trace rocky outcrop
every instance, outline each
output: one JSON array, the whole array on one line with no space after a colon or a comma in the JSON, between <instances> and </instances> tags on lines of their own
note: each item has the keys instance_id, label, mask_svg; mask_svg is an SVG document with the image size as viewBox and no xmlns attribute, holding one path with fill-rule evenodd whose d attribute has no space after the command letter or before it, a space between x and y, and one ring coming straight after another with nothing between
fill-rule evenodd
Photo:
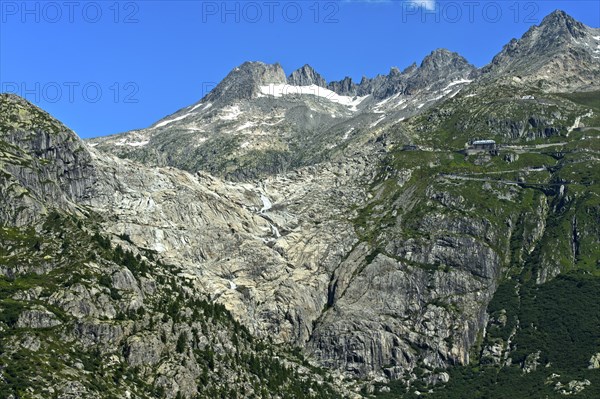
<instances>
[{"instance_id":1,"label":"rocky outcrop","mask_svg":"<svg viewBox=\"0 0 600 399\"><path fill-rule=\"evenodd\" d=\"M600 353L597 353L590 358L588 369L600 369Z\"/></svg>"},{"instance_id":2,"label":"rocky outcrop","mask_svg":"<svg viewBox=\"0 0 600 399\"><path fill-rule=\"evenodd\" d=\"M407 76L407 80L405 92L408 94L414 94L419 91L424 90L439 90L446 86L450 83L462 80L474 80L478 75L477 68L468 62L465 58L454 52L449 51L445 49L437 49L424 58L419 68L403 72Z\"/></svg>"},{"instance_id":3,"label":"rocky outcrop","mask_svg":"<svg viewBox=\"0 0 600 399\"><path fill-rule=\"evenodd\" d=\"M598 84L600 73L597 64L600 29L591 28L574 19L563 11L557 10L544 18L539 26L534 26L525 33L521 39L514 39L509 42L498 55L494 57L491 63L481 70L487 79L511 76L518 77L521 82L534 83L545 90L562 92L579 90L584 91L598 90Z\"/></svg>"},{"instance_id":4,"label":"rocky outcrop","mask_svg":"<svg viewBox=\"0 0 600 399\"><path fill-rule=\"evenodd\" d=\"M21 328L28 328L37 329L50 328L55 327L63 323L56 317L56 315L45 309L41 308L39 309L35 309L27 310L21 313L16 324L16 327Z\"/></svg>"},{"instance_id":5,"label":"rocky outcrop","mask_svg":"<svg viewBox=\"0 0 600 399\"><path fill-rule=\"evenodd\" d=\"M46 213L45 203L49 202L77 213L74 203L93 195L92 187L96 178L91 157L86 147L73 132L39 108L17 96L9 94L0 94L0 138L2 142L0 149L0 156L5 160L2 165L3 172L10 176L1 182L8 194L21 200L17 201L7 201L0 212L1 221L21 226L29 225L39 221L41 216ZM21 206L22 201L27 206Z\"/></svg>"},{"instance_id":6,"label":"rocky outcrop","mask_svg":"<svg viewBox=\"0 0 600 399\"><path fill-rule=\"evenodd\" d=\"M163 352L165 349L165 345L161 342L160 338L152 334L145 333L147 334L140 334L129 337L126 344L126 359L129 365L134 367L139 366L153 366L159 363Z\"/></svg>"},{"instance_id":7,"label":"rocky outcrop","mask_svg":"<svg viewBox=\"0 0 600 399\"><path fill-rule=\"evenodd\" d=\"M272 84L285 84L287 81L283 68L278 64L271 65L260 62L246 62L241 65L230 72L203 100L207 102L219 104L229 104L238 100L249 99L255 98L260 92L260 86Z\"/></svg>"},{"instance_id":8,"label":"rocky outcrop","mask_svg":"<svg viewBox=\"0 0 600 399\"><path fill-rule=\"evenodd\" d=\"M348 77L341 81L329 83L328 88L341 95L357 95L361 96L372 95L375 99L382 100L397 94L413 95L423 90L439 90L452 82L462 80L472 80L478 75L477 68L470 64L458 54L444 49L439 49L434 51L424 59L419 67L414 64L401 71L397 68L391 68L389 75L379 75L371 79L364 77L359 84L352 83L352 79Z\"/></svg>"},{"instance_id":9,"label":"rocky outcrop","mask_svg":"<svg viewBox=\"0 0 600 399\"><path fill-rule=\"evenodd\" d=\"M289 76L287 80L288 84L295 86L307 86L314 85L325 88L327 86L325 79L314 70L310 65L307 64L295 71Z\"/></svg>"},{"instance_id":10,"label":"rocky outcrop","mask_svg":"<svg viewBox=\"0 0 600 399\"><path fill-rule=\"evenodd\" d=\"M353 96L357 94L358 86L354 83L350 77L346 77L340 81L334 81L329 83L327 87L331 90L340 95L349 96Z\"/></svg>"}]
</instances>

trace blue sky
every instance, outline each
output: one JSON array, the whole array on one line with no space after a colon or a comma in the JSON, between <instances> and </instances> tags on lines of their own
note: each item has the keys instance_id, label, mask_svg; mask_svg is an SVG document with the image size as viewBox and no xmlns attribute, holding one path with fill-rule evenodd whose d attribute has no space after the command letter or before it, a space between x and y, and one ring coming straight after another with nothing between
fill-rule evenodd
<instances>
[{"instance_id":1,"label":"blue sky","mask_svg":"<svg viewBox=\"0 0 600 399\"><path fill-rule=\"evenodd\" d=\"M83 138L116 133L147 126L178 109L196 102L234 67L248 60L280 62L287 74L308 62L329 81L349 76L358 81L364 75L386 74L392 66L403 68L422 59L435 48L443 47L460 53L476 66L483 66L513 37L519 37L531 26L555 9L562 9L589 26L598 27L600 23L600 1L438 1L434 0L396 1L377 0L289 1L72 1L15 1L1 0L0 5L0 91L16 92L49 112L73 129Z\"/></svg>"}]
</instances>

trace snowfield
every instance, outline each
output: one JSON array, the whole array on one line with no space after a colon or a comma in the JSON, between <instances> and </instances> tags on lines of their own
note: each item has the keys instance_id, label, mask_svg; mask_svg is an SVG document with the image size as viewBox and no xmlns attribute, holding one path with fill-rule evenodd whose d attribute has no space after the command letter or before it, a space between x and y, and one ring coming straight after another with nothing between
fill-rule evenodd
<instances>
[{"instance_id":1,"label":"snowfield","mask_svg":"<svg viewBox=\"0 0 600 399\"><path fill-rule=\"evenodd\" d=\"M316 85L304 86L295 86L284 84L268 84L270 85L260 87L261 94L277 98L288 95L312 95L324 98L336 103L349 107L351 111L357 111L357 106L369 96L358 97L342 96L330 90Z\"/></svg>"}]
</instances>

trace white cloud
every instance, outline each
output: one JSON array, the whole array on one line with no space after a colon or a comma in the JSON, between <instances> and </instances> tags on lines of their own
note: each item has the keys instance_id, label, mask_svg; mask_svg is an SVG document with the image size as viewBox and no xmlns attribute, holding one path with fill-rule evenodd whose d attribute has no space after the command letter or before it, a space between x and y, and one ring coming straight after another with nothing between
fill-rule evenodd
<instances>
[{"instance_id":1,"label":"white cloud","mask_svg":"<svg viewBox=\"0 0 600 399\"><path fill-rule=\"evenodd\" d=\"M436 1L434 0L408 0L408 3L418 7L421 7L427 10L435 10L436 6Z\"/></svg>"},{"instance_id":2,"label":"white cloud","mask_svg":"<svg viewBox=\"0 0 600 399\"><path fill-rule=\"evenodd\" d=\"M436 0L405 0L406 3L412 5L416 7L420 7L424 9L432 11L436 9ZM358 3L394 3L394 0L343 0L344 2L353 3L351 2Z\"/></svg>"}]
</instances>

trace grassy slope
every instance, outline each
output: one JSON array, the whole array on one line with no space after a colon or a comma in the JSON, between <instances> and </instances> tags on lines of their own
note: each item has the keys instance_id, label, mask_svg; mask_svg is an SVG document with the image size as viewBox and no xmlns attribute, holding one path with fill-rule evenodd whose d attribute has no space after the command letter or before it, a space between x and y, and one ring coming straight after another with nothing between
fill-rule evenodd
<instances>
[{"instance_id":1,"label":"grassy slope","mask_svg":"<svg viewBox=\"0 0 600 399\"><path fill-rule=\"evenodd\" d=\"M541 110L539 104L515 112L509 101L491 97L487 102L476 101L474 97L454 99L410 122L414 126L428 126L416 132L418 144L433 147L434 151L392 151L373 188L374 200L362 210L356 224L358 233L375 248L382 248L386 240L409 238L419 234L417 222L433 212L487 220L510 242L497 244L497 248L510 247L501 284L487 311L496 317L501 310L508 315L508 324L500 331L491 329L474 350L473 364L449 369L451 382L424 397L443 398L513 398L563 397L555 388L559 380L563 385L575 380L588 380L592 383L575 397L600 398L600 377L597 370L587 369L590 356L600 351L600 308L597 304L600 282L600 137L596 129L576 130L567 135L566 130L577 116L593 110L592 117L582 119L587 126L600 126L600 95L596 93L542 95L558 105L565 115L559 135L543 139L511 138L499 136L484 128L486 115L503 113L515 119L524 119L529 115L556 112L553 106ZM473 156L465 157L456 152L472 137L487 137L522 147L518 149L504 149L498 157ZM512 339L511 352L512 366L486 366L487 359L480 359L481 343L491 343L496 338L508 339L519 321L519 325ZM391 383L392 392L377 394L378 398L419 397L414 392L417 388L426 393L429 388L418 382L409 389L399 382ZM544 214L546 227L543 235L534 243L531 254L525 249L527 238L539 222L540 201L545 198L548 208ZM428 190L449 193L464 200L459 208L441 206L434 201L423 201ZM534 372L524 374L521 367L527 356L538 351L542 365ZM542 270L555 267L563 274L541 285L535 283ZM444 173L489 180L488 182L443 179ZM398 171L412 170L412 178L401 187L397 182ZM403 192L421 199L413 204L396 205L404 199ZM553 143L567 143L556 147L535 148L536 144ZM402 222L400 227L392 211L401 211ZM525 182L517 186L494 181L519 181ZM504 157L509 154L518 155L511 163ZM532 171L527 169L545 167L546 171ZM560 184L566 185L564 194L559 193ZM514 194L512 201L500 194ZM506 228L507 220L512 220L513 228ZM554 372L561 376L548 379Z\"/></svg>"}]
</instances>

